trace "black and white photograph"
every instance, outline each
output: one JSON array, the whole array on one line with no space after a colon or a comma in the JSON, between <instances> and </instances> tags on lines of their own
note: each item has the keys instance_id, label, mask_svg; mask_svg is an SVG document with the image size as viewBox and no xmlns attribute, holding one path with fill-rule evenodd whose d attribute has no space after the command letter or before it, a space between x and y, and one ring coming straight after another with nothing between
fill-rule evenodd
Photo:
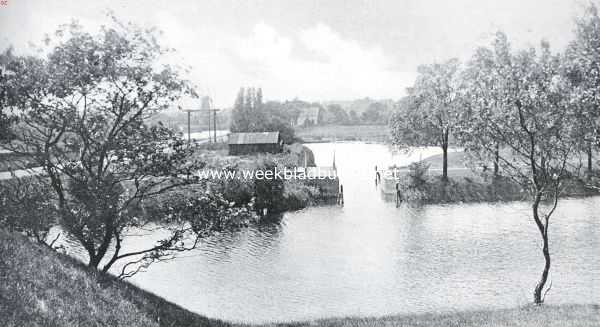
<instances>
[{"instance_id":1,"label":"black and white photograph","mask_svg":"<svg viewBox=\"0 0 600 327\"><path fill-rule=\"evenodd\" d=\"M239 327L284 326L338 327L437 326L538 327L600 326L600 1L592 0L117 0L0 0L0 327L73 327L104 326L145 327Z\"/></svg>"}]
</instances>

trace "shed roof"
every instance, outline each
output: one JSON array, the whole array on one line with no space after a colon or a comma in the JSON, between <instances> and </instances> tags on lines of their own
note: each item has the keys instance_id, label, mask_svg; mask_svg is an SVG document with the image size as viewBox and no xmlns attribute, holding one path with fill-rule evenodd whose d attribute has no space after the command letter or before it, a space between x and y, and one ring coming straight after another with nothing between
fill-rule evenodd
<instances>
[{"instance_id":1,"label":"shed roof","mask_svg":"<svg viewBox=\"0 0 600 327\"><path fill-rule=\"evenodd\" d=\"M275 132L267 132L245 133L233 133L229 134L228 144L275 144L279 143L279 131Z\"/></svg>"}]
</instances>

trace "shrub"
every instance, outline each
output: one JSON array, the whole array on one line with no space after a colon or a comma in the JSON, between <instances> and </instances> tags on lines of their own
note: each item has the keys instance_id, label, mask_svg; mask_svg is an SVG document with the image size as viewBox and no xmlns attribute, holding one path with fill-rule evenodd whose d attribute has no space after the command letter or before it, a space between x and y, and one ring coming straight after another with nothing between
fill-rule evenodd
<instances>
[{"instance_id":1,"label":"shrub","mask_svg":"<svg viewBox=\"0 0 600 327\"><path fill-rule=\"evenodd\" d=\"M52 226L56 224L58 213L54 199L52 197L53 192L50 185L47 181L30 177L14 178L3 181L0 185L0 227L23 234L35 240L40 243L45 243L47 234Z\"/></svg>"},{"instance_id":2,"label":"shrub","mask_svg":"<svg viewBox=\"0 0 600 327\"><path fill-rule=\"evenodd\" d=\"M430 165L423 162L415 162L408 166L409 170L408 175L409 180L408 182L409 188L418 189L422 188L425 184L427 180L427 176Z\"/></svg>"}]
</instances>

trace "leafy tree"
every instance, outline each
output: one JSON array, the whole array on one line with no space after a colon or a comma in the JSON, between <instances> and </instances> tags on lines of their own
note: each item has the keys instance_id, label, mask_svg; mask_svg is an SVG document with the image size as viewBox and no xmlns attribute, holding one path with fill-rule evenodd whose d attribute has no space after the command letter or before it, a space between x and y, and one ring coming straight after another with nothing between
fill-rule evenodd
<instances>
[{"instance_id":1,"label":"leafy tree","mask_svg":"<svg viewBox=\"0 0 600 327\"><path fill-rule=\"evenodd\" d=\"M216 217L206 213L186 214L189 205L199 199L186 197L182 207L169 206L164 210L149 210L147 206L159 203L182 187L194 182L191 174L201 163L190 160L191 149L167 127L146 123L157 113L169 107L184 94L196 95L190 83L180 77L178 69L160 61L170 52L158 45L154 30L146 30L114 20L114 27L104 27L96 36L86 32L76 22L62 27L57 31L55 40L47 39L46 57L16 57L5 65L9 77L1 85L12 93L9 105L18 115L19 123L10 128L14 138L6 147L14 152L32 157L44 171L37 178L49 183L57 205L59 222L63 230L82 245L89 257L88 265L107 273L116 261L128 261L139 267L171 257L173 253L194 248L199 239L209 233L245 223L237 214ZM127 234L157 223L169 232L151 247L124 253L121 244ZM225 211L231 205L215 200L209 204ZM138 269L126 264L130 272ZM131 274L123 270L124 277Z\"/></svg>"},{"instance_id":2,"label":"leafy tree","mask_svg":"<svg viewBox=\"0 0 600 327\"><path fill-rule=\"evenodd\" d=\"M14 231L25 234L30 238L41 244L52 247L60 234L53 240L47 243L47 236L52 226L56 224L57 216L57 212L52 194L52 189L49 183L45 180L39 180L35 178L25 177L16 177L11 179L2 181L0 185L0 226L10 231Z\"/></svg>"},{"instance_id":3,"label":"leafy tree","mask_svg":"<svg viewBox=\"0 0 600 327\"><path fill-rule=\"evenodd\" d=\"M467 153L471 154L476 161L483 162L493 161L493 173L496 178L499 174L500 141L492 134L487 133L485 127L491 117L485 115L505 109L501 107L506 105L504 89L498 84L498 76L504 73L503 71L510 60L510 46L505 33L497 32L491 49L483 47L478 48L467 64L466 68L462 74L464 94L464 109L460 112L459 127L455 129L455 134ZM479 151L482 146L486 147L487 151Z\"/></svg>"},{"instance_id":4,"label":"leafy tree","mask_svg":"<svg viewBox=\"0 0 600 327\"><path fill-rule=\"evenodd\" d=\"M8 48L7 50L0 54L0 141L11 139L9 129L10 125L16 122L16 116L11 114L10 109L9 100L13 95L7 85L6 81L11 77L9 76L10 72L5 68L9 63L14 60L14 57L12 48Z\"/></svg>"},{"instance_id":5,"label":"leafy tree","mask_svg":"<svg viewBox=\"0 0 600 327\"><path fill-rule=\"evenodd\" d=\"M366 110L362 113L361 118L362 123L376 124L383 124L388 122L389 115L390 109L383 103L379 102L375 102L368 105Z\"/></svg>"},{"instance_id":6,"label":"leafy tree","mask_svg":"<svg viewBox=\"0 0 600 327\"><path fill-rule=\"evenodd\" d=\"M245 92L244 88L241 88L238 93L235 102L234 106L232 110L232 114L230 130L233 132L239 132L248 131L250 128L249 115L245 101Z\"/></svg>"},{"instance_id":7,"label":"leafy tree","mask_svg":"<svg viewBox=\"0 0 600 327\"><path fill-rule=\"evenodd\" d=\"M278 102L271 101L263 104L262 95L262 89L257 89L249 88L245 90L242 88L238 94L232 113L231 132L256 132L279 131L282 139L284 143L289 144L295 142L295 135L291 124L293 113L288 112L286 106Z\"/></svg>"},{"instance_id":8,"label":"leafy tree","mask_svg":"<svg viewBox=\"0 0 600 327\"><path fill-rule=\"evenodd\" d=\"M587 169L590 174L593 168L593 150L600 145L600 77L600 32L600 18L595 4L590 4L582 16L576 20L575 40L571 42L566 51L565 70L568 77L575 88L574 92L577 96L573 104L580 106L580 114L575 121L578 125L579 136L582 141L579 147L587 156Z\"/></svg>"},{"instance_id":9,"label":"leafy tree","mask_svg":"<svg viewBox=\"0 0 600 327\"><path fill-rule=\"evenodd\" d=\"M462 119L477 122L471 131L474 135L470 141L471 148L484 153L496 155L499 163L506 175L518 183L532 195L532 217L542 239L542 252L545 262L541 277L534 290L534 302L539 305L544 301L546 285L551 264L548 235L550 219L556 208L564 180L571 174L567 169L568 159L577 149L576 124L572 123L578 114L576 106L571 106L571 88L566 77L561 74L561 57L551 53L548 43L543 42L540 53L533 49L522 50L515 54L510 53L502 56L503 60L494 60L495 69L482 72L489 75L490 83L502 97L496 98L494 105L483 103L480 97L471 95L470 100L476 103L470 106L469 116ZM497 153L495 146L491 146L490 140L496 140L506 145L509 151ZM489 51L481 50L476 53L474 60L479 61L485 58L492 58ZM495 43L502 42L504 37L500 33ZM548 200L550 204L546 209L542 200Z\"/></svg>"},{"instance_id":10,"label":"leafy tree","mask_svg":"<svg viewBox=\"0 0 600 327\"><path fill-rule=\"evenodd\" d=\"M347 113L340 105L336 104L331 104L326 107L322 111L327 113L325 118L320 122L323 122L333 124L348 124L349 120L349 117Z\"/></svg>"},{"instance_id":11,"label":"leafy tree","mask_svg":"<svg viewBox=\"0 0 600 327\"><path fill-rule=\"evenodd\" d=\"M359 123L359 119L358 115L355 110L350 110L349 113L349 123L352 124L357 124Z\"/></svg>"},{"instance_id":12,"label":"leafy tree","mask_svg":"<svg viewBox=\"0 0 600 327\"><path fill-rule=\"evenodd\" d=\"M447 155L450 135L459 122L459 108L461 99L460 95L461 89L459 74L459 63L455 58L444 63L420 66L418 70L419 74L413 87L408 90L409 94L398 111L394 115L390 121L391 132L394 143L404 146L440 146L443 152L443 168L442 179L447 181Z\"/></svg>"}]
</instances>

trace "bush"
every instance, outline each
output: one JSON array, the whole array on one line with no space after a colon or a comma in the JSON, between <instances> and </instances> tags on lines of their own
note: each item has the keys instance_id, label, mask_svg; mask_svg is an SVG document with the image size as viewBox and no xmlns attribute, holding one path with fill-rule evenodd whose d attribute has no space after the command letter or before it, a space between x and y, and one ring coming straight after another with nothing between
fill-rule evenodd
<instances>
[{"instance_id":1,"label":"bush","mask_svg":"<svg viewBox=\"0 0 600 327\"><path fill-rule=\"evenodd\" d=\"M18 232L27 236L41 243L45 243L47 234L52 226L57 223L58 212L54 198L52 198L53 191L47 181L31 177L15 178L8 180L2 181L0 185L0 227L10 231Z\"/></svg>"},{"instance_id":2,"label":"bush","mask_svg":"<svg viewBox=\"0 0 600 327\"><path fill-rule=\"evenodd\" d=\"M316 199L320 197L320 192L318 188L304 184L302 181L294 180L286 180L284 186L284 195L283 193L284 200L285 210L298 210L314 204L316 203Z\"/></svg>"},{"instance_id":3,"label":"bush","mask_svg":"<svg viewBox=\"0 0 600 327\"><path fill-rule=\"evenodd\" d=\"M428 170L430 165L423 162L415 162L408 166L409 170L408 175L409 180L408 182L409 188L415 189L419 189L423 187L427 180Z\"/></svg>"}]
</instances>

